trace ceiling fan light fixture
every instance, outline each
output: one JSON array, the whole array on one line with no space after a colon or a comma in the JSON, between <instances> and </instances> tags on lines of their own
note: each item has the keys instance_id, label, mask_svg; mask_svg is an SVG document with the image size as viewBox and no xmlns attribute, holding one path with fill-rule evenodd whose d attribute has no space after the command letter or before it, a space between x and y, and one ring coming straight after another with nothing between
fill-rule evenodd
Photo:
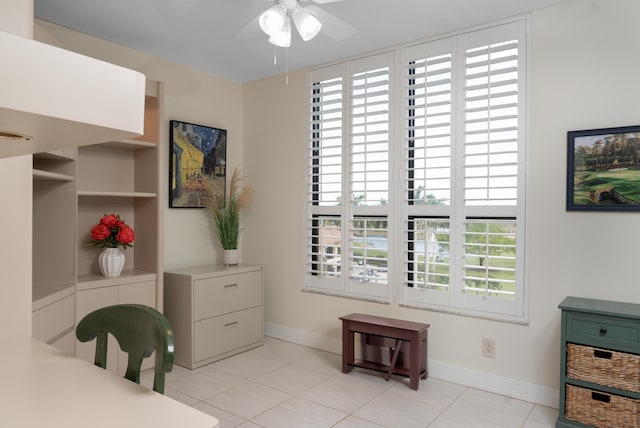
<instances>
[{"instance_id":1,"label":"ceiling fan light fixture","mask_svg":"<svg viewBox=\"0 0 640 428\"><path fill-rule=\"evenodd\" d=\"M322 25L320 21L314 16L302 8L298 8L292 13L292 18L299 33L301 37L304 41L308 41L312 39L320 32Z\"/></svg>"},{"instance_id":2,"label":"ceiling fan light fixture","mask_svg":"<svg viewBox=\"0 0 640 428\"><path fill-rule=\"evenodd\" d=\"M268 9L259 16L259 25L263 32L270 36L282 31L285 24L289 19L287 15L287 11L285 7L279 4L275 4L274 6Z\"/></svg>"},{"instance_id":3,"label":"ceiling fan light fixture","mask_svg":"<svg viewBox=\"0 0 640 428\"><path fill-rule=\"evenodd\" d=\"M284 23L281 30L270 35L269 42L274 45L280 47L290 47L291 41L291 25L289 20L287 19Z\"/></svg>"}]
</instances>

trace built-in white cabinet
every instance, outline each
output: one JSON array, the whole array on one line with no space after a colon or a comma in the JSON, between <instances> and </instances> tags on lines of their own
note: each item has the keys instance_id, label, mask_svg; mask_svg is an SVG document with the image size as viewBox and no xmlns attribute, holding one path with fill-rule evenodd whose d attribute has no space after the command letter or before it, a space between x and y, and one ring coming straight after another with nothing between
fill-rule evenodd
<instances>
[{"instance_id":1,"label":"built-in white cabinet","mask_svg":"<svg viewBox=\"0 0 640 428\"><path fill-rule=\"evenodd\" d=\"M263 293L262 270L260 266L248 265L228 266L209 265L164 271L165 313L173 327L175 334L175 364L192 369L202 366L263 344Z\"/></svg>"},{"instance_id":2,"label":"built-in white cabinet","mask_svg":"<svg viewBox=\"0 0 640 428\"><path fill-rule=\"evenodd\" d=\"M32 325L32 336L56 347L69 355L73 356L75 352L74 319L74 307L75 303L74 288L69 286L69 288L61 290L33 302Z\"/></svg>"},{"instance_id":3,"label":"built-in white cabinet","mask_svg":"<svg viewBox=\"0 0 640 428\"><path fill-rule=\"evenodd\" d=\"M155 307L157 282L155 273L142 274L138 272L133 273L128 271L119 277L115 278L96 279L94 275L80 276L76 290L75 319L79 321L86 315L95 310L105 306L120 304L140 304ZM125 353L119 350L117 343L113 337L109 336L108 345L107 369L124 376L127 365L127 358ZM93 362L95 353L95 341L84 343L77 341L76 346L76 356L85 360ZM143 363L143 369L153 367L153 359L146 359Z\"/></svg>"},{"instance_id":4,"label":"built-in white cabinet","mask_svg":"<svg viewBox=\"0 0 640 428\"><path fill-rule=\"evenodd\" d=\"M162 268L164 187L162 183L161 163L161 142L167 137L160 125L162 114L162 83L147 81L147 95L145 101L145 134L133 140L114 141L34 155L33 173L34 191L33 232L33 335L55 345L69 327L67 320L71 319L72 330L84 315L97 308L118 303L141 303L163 310L163 281ZM91 245L90 232L104 214L116 213L135 230L134 247L125 249L126 261L124 271L119 278L106 278L101 275L97 260L101 250ZM75 354L92 362L95 343L85 344L75 341ZM65 318L65 323L53 322L59 318ZM64 294L64 304L57 298ZM55 303L55 310L46 308ZM61 346L68 346L66 337ZM118 370L118 363L114 363L114 370ZM41 328L47 324L46 333Z\"/></svg>"}]
</instances>

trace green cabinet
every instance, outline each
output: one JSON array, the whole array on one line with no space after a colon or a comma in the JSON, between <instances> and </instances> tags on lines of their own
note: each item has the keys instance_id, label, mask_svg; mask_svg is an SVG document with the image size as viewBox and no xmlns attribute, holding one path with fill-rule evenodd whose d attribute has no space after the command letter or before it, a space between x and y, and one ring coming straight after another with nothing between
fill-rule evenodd
<instances>
[{"instance_id":1,"label":"green cabinet","mask_svg":"<svg viewBox=\"0 0 640 428\"><path fill-rule=\"evenodd\" d=\"M562 310L561 321L561 340L559 416L555 428L595 426L623 428L623 427L638 427L638 412L640 405L640 305L636 304L572 297L567 297L558 306Z\"/></svg>"}]
</instances>

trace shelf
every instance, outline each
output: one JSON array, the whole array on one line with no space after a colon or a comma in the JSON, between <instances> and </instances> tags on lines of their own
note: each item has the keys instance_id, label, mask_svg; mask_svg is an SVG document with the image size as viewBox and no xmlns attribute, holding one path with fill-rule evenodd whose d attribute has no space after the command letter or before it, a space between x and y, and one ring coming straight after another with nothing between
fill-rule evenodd
<instances>
[{"instance_id":1,"label":"shelf","mask_svg":"<svg viewBox=\"0 0 640 428\"><path fill-rule=\"evenodd\" d=\"M137 198L154 198L158 195L156 193L148 192L119 192L97 191L78 191L77 194L80 197L114 197Z\"/></svg>"},{"instance_id":2,"label":"shelf","mask_svg":"<svg viewBox=\"0 0 640 428\"><path fill-rule=\"evenodd\" d=\"M143 149L153 149L159 147L155 142L151 142L131 139L127 139L125 140L120 140L107 142L99 144L100 147L104 147L120 149L136 150Z\"/></svg>"},{"instance_id":3,"label":"shelf","mask_svg":"<svg viewBox=\"0 0 640 428\"><path fill-rule=\"evenodd\" d=\"M70 175L57 173L52 172L38 169L33 169L33 179L43 181L50 181L69 182L74 180L74 177Z\"/></svg>"},{"instance_id":4,"label":"shelf","mask_svg":"<svg viewBox=\"0 0 640 428\"><path fill-rule=\"evenodd\" d=\"M122 285L139 282L155 281L157 276L155 272L150 272L138 270L124 270L120 276L112 278L107 278L98 274L89 274L79 275L77 278L77 283L76 287L78 291L106 287Z\"/></svg>"},{"instance_id":5,"label":"shelf","mask_svg":"<svg viewBox=\"0 0 640 428\"><path fill-rule=\"evenodd\" d=\"M389 369L389 366L382 364L370 361L360 360L355 360L353 364L348 364L353 367L364 368L368 369L387 373ZM406 377L410 377L410 370L406 368L397 366L393 368L392 373L398 375Z\"/></svg>"},{"instance_id":6,"label":"shelf","mask_svg":"<svg viewBox=\"0 0 640 428\"><path fill-rule=\"evenodd\" d=\"M34 153L33 155L34 159L43 159L61 161L72 161L76 160L75 154L77 149L61 149L55 151Z\"/></svg>"}]
</instances>

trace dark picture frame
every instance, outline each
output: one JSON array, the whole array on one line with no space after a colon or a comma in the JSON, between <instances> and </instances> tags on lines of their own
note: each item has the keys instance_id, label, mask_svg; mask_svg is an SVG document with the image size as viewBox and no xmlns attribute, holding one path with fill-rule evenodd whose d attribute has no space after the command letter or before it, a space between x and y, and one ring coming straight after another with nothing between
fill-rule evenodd
<instances>
[{"instance_id":1,"label":"dark picture frame","mask_svg":"<svg viewBox=\"0 0 640 428\"><path fill-rule=\"evenodd\" d=\"M566 210L601 211L640 211L640 125L575 131L568 132L567 193Z\"/></svg>"},{"instance_id":2,"label":"dark picture frame","mask_svg":"<svg viewBox=\"0 0 640 428\"><path fill-rule=\"evenodd\" d=\"M208 198L207 186L210 185L215 188L226 189L226 162L227 130L175 120L171 120L169 132L170 143L169 154L169 208L202 208L206 206Z\"/></svg>"}]
</instances>

